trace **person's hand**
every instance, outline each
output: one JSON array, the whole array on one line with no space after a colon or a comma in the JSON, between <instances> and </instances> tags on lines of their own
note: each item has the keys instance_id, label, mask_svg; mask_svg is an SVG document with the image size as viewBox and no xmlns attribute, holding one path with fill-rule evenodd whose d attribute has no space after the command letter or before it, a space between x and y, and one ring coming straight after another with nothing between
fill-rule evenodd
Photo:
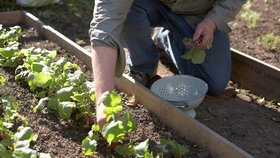
<instances>
[{"instance_id":1,"label":"person's hand","mask_svg":"<svg viewBox=\"0 0 280 158\"><path fill-rule=\"evenodd\" d=\"M106 123L107 119L107 115L103 112L105 108L105 105L102 103L98 103L100 104L96 105L96 119L97 123L101 129L102 129L102 128Z\"/></svg>"},{"instance_id":2,"label":"person's hand","mask_svg":"<svg viewBox=\"0 0 280 158\"><path fill-rule=\"evenodd\" d=\"M204 19L204 20L200 22L197 26L192 40L193 40L193 45L195 48L202 49L210 48L212 44L214 36L214 32L216 28L216 26L214 22L212 20L208 19Z\"/></svg>"},{"instance_id":3,"label":"person's hand","mask_svg":"<svg viewBox=\"0 0 280 158\"><path fill-rule=\"evenodd\" d=\"M107 118L108 115L104 114L104 109L105 111L106 107L103 102L110 94L110 92L108 91L104 93L103 93L97 101L98 101L96 107L96 119L97 123L102 130L103 127L107 122L108 121ZM118 117L122 116L121 115L120 111L119 113L116 113L117 118Z\"/></svg>"}]
</instances>

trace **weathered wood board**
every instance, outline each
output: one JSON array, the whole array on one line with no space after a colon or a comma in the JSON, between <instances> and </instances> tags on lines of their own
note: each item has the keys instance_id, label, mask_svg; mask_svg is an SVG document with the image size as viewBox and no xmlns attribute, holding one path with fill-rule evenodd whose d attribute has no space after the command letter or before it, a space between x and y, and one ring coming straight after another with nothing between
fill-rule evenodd
<instances>
[{"instance_id":1,"label":"weathered wood board","mask_svg":"<svg viewBox=\"0 0 280 158\"><path fill-rule=\"evenodd\" d=\"M253 93L263 97L268 100L274 100L278 102L280 102L280 69L276 67L267 64L257 59L243 53L239 51L232 49L232 66L233 64L232 73L232 77L231 77L233 81L239 84L244 88L249 90Z\"/></svg>"}]
</instances>

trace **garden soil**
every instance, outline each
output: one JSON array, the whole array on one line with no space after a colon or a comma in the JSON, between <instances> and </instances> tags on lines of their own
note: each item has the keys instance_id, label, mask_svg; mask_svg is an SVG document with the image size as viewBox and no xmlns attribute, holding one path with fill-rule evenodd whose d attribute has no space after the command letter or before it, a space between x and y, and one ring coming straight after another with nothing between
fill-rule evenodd
<instances>
[{"instance_id":1,"label":"garden soil","mask_svg":"<svg viewBox=\"0 0 280 158\"><path fill-rule=\"evenodd\" d=\"M3 87L1 84L0 92L0 96L14 96L19 105L21 115L27 118L29 125L38 136L38 139L34 142L32 142L31 148L41 152L48 153L55 158L65 158L63 157L76 158L83 157L81 145L82 141L87 135L91 128L87 126L85 120L74 120L76 119L65 120L59 119L57 113L49 111L33 113L33 109L38 102L35 92L32 92L26 83L16 82L14 81L15 75L15 68L10 68L6 69L0 68L0 73L4 75L7 81ZM136 121L136 127L134 131L129 134L129 137L133 143L137 144L149 138L150 149L153 151L158 151L154 146L162 139L172 139L183 145L190 150L190 151L186 158L210 158L212 157L209 152L201 148L195 144L185 139L181 136L158 120L155 115L147 111L142 105L138 104L131 106L126 106L125 102L132 97L125 94L119 91L118 93L123 97L123 103L125 111L128 111ZM59 58L64 57L73 63L77 63L82 69L88 81L92 81L92 75L88 68L79 60L75 56L71 55L58 45L52 42L47 40L42 36L33 28L24 28L20 38L21 48L28 48L32 47L51 50L57 50ZM102 158L121 157L113 152L107 143L99 143L96 154L89 157L100 157Z\"/></svg>"},{"instance_id":2,"label":"garden soil","mask_svg":"<svg viewBox=\"0 0 280 158\"><path fill-rule=\"evenodd\" d=\"M251 93L250 90L246 91L241 88L242 86L235 83L229 83L229 88L239 89L238 93L232 97L224 98L220 98L206 97L196 111L197 113L196 119L219 134L240 147L252 155L257 158L280 158L280 105L272 102L264 102L260 101L261 96L257 96ZM274 52L268 51L261 42L256 39L267 33L273 33L280 36L280 3L276 0L251 0L252 9L261 13L261 17L255 28L248 28L246 21L239 14L236 20L231 24L233 30L230 34L232 48L236 49L242 52L250 55L275 67L280 68L280 46L276 47ZM51 121L44 117L38 118L34 120L34 127L39 133L43 131L43 138L39 138L42 144L34 146L44 151L48 149L53 153L61 156L70 152L75 156L79 157L81 140L87 133L79 128L79 124L73 129L72 125L76 122L62 122L49 116ZM53 27L69 38L76 42L85 41L79 44L90 51L89 41L87 35L89 24L92 17L92 12L84 12L80 18L75 18L64 20L49 20L49 17L44 16L37 10L30 9L29 11L40 18L45 23ZM25 105L28 106L34 98L31 94L27 94L24 85L18 86L11 82L11 87L16 87L18 92L22 92L22 94L17 93L4 89L4 93L15 95L19 98L24 98ZM170 65L163 60L161 60L158 73L161 77L173 75L176 73ZM163 127L156 124L157 121L150 113L148 119L144 119L147 123L152 122L148 133L155 135L155 141L161 135L153 130ZM192 144L190 150L194 150L196 156L203 158L209 156L207 152L196 148L196 145ZM12 70L4 73L8 75L13 78ZM42 129L38 129L37 125L43 125ZM139 117L137 111L133 116ZM33 114L29 111L31 117L38 114ZM48 133L57 136L53 137L49 136ZM275 90L279 90L279 87L275 87ZM164 136L169 135L168 132ZM44 129L44 126L49 128ZM172 133L173 136L177 134ZM191 155L190 157L196 157ZM55 146L55 148L50 147Z\"/></svg>"}]
</instances>

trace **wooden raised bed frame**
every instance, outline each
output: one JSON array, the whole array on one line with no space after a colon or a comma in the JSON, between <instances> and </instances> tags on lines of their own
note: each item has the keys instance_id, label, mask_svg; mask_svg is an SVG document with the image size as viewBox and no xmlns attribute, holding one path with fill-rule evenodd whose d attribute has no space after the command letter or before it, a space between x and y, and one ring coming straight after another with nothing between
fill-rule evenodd
<instances>
[{"instance_id":1,"label":"wooden raised bed frame","mask_svg":"<svg viewBox=\"0 0 280 158\"><path fill-rule=\"evenodd\" d=\"M208 150L213 157L224 158L252 158L252 156L237 146L193 118L189 117L166 101L155 95L148 89L143 86L136 83L129 77L124 74L121 78L116 78L116 88L129 94L132 93L137 96L137 100L151 112L155 114L159 119L171 128L179 133L194 143ZM232 76L232 80L238 83L247 89L249 89L254 93L270 99L280 101L280 91L275 91L274 89L280 86L280 70L238 51L232 49L232 57L233 63ZM23 23L28 26L36 29L48 39L58 44L72 54L77 56L87 67L91 69L91 57L90 53L51 27L46 25L33 15L25 11L14 11L12 12L0 12L0 24L9 25L15 25L21 23Z\"/></svg>"}]
</instances>

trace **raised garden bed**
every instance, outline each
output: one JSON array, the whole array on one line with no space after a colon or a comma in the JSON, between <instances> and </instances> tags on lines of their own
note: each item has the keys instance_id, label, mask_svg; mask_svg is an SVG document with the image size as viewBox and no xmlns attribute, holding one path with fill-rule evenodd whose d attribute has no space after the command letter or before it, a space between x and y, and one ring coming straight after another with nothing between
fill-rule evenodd
<instances>
[{"instance_id":1,"label":"raised garden bed","mask_svg":"<svg viewBox=\"0 0 280 158\"><path fill-rule=\"evenodd\" d=\"M255 28L248 28L247 21L239 15L233 25L233 31L231 34L232 47L243 52L241 56L245 56L245 58L239 58L237 53L238 62L232 62L238 65L235 69L237 73L239 71L238 67L242 68L238 76L234 75L233 76L243 80L244 84L249 86L244 86L241 82L237 81L236 88L241 88L236 97L225 99L214 100L206 98L202 105L197 109L198 115L197 119L202 123L239 146L254 156L264 158L279 157L279 117L279 105L275 99L280 98L272 93L279 92L276 88L280 86L276 84L279 79L277 71L271 71L270 67L273 65L279 68L279 46L274 53L266 50L262 42L256 40L261 36L267 33L274 33L279 36L279 5L278 0L251 0L251 9L262 14ZM70 10L74 7L67 7L68 1L65 5L55 6L49 6L38 9L28 9L42 20L81 45L87 44L88 40L87 29L88 31L88 24L92 17L92 6L88 10L84 9L83 5L75 5L77 10ZM268 64L257 61L252 63L251 57L247 57L244 53L248 54ZM268 69L263 69L263 65L269 64ZM258 96L253 95L256 91L252 89L258 89ZM81 44L79 39L83 39L86 44ZM66 13L72 18L65 17ZM268 94L272 98L266 98ZM266 85L270 85L270 91L269 89ZM269 81L263 80L266 77ZM236 55L234 50L232 55ZM255 143L250 143L253 139ZM51 16L47 13L53 13ZM268 101L264 102L263 98ZM62 19L60 15L64 15ZM275 84L270 84L271 81ZM79 16L81 12L82 17ZM265 73L267 71L271 73Z\"/></svg>"},{"instance_id":2,"label":"raised garden bed","mask_svg":"<svg viewBox=\"0 0 280 158\"><path fill-rule=\"evenodd\" d=\"M39 101L34 91L31 91L27 84L23 82L18 83L14 81L16 75L15 72L15 68L5 68L7 69L0 68L1 75L5 76L6 80L5 85L1 85L1 96L14 96L19 104L20 106L20 114L26 117L31 127L38 136L38 139L32 144L32 148L38 151L48 153L53 157L84 157L81 150L81 145L82 141L90 130L90 127L84 127L86 122L82 120L77 121L73 120L58 119L57 113L50 112L48 111L44 113L40 112L34 113L33 109ZM136 119L138 124L135 131L130 134L131 139L136 144L148 138L151 143L150 148L153 148L154 144L159 142L161 138L170 139L174 139L189 148L190 150L188 157L196 157L203 156L212 157L209 152L201 148L176 134L175 132L164 125L152 114L151 114L140 105L135 105L132 110L128 107L125 107L126 111L130 112L132 116ZM39 33L37 29L24 25L26 24L18 23L22 28L22 32L19 40L21 44L21 48L25 48L27 49L32 47L50 50L56 50L58 54L57 60L63 57L69 61L78 64L82 69L85 74L85 76L88 81L92 80L92 75L89 70L75 55L71 55L64 49L57 44L52 42ZM99 146L96 154L92 157L118 157L118 155L105 145ZM30 20L34 20L31 15L26 15L25 13L17 12L15 17L26 16ZM14 26L13 24L8 22L7 26ZM64 42L60 37L53 36ZM41 24L34 21L34 24ZM124 95L121 91L120 94Z\"/></svg>"},{"instance_id":3,"label":"raised garden bed","mask_svg":"<svg viewBox=\"0 0 280 158\"><path fill-rule=\"evenodd\" d=\"M157 97L152 94L145 88L140 85L135 85L129 78L124 77L116 79L117 83L118 89L125 91L123 92L131 93L131 92L137 96L139 102L145 106L149 111L157 115L158 118L166 124L173 129L179 133L175 134L182 135L201 147L206 148L210 152L213 157L251 157L251 156L239 148L205 126L197 121L186 116L182 112L177 110L173 106ZM90 67L90 57L89 53L74 44L74 43L57 32L50 27L46 26L42 27L42 23L33 21L36 19L28 14L23 15L19 13L15 13L15 17L22 16L22 19L12 18L7 18L7 23L17 23L23 20L27 25L34 27L40 31L46 38L51 40L59 44L62 48L66 49L70 53L83 53L78 55L81 60L85 64ZM208 152L202 150L202 157L208 156ZM207 125L207 120L202 120L205 118L201 117L202 118L197 118L202 122L204 121ZM197 153L193 155L200 156ZM237 59L242 60L239 56ZM249 70L245 69L245 73ZM167 118L166 116L171 116ZM146 119L149 121L151 119ZM227 135L223 135L226 137Z\"/></svg>"},{"instance_id":4,"label":"raised garden bed","mask_svg":"<svg viewBox=\"0 0 280 158\"><path fill-rule=\"evenodd\" d=\"M34 145L35 148L41 151L48 152L55 156L64 155L64 156L68 154L72 156L75 153L81 156L80 154L81 149L76 149L80 146L75 143L71 145L72 140L62 138L61 131L64 136L65 132L70 134L66 136L76 140L81 140L81 135L85 135L85 130L80 130L82 125L71 121L63 121L58 119L53 116L46 116L50 118L47 119L40 114L33 114L31 108L27 108L31 101L23 100L19 100L20 104L24 107L21 112L28 116L29 122L32 122L31 126L38 132L42 135L50 138L47 142L45 137L39 137L39 143ZM23 21L20 19L22 18L26 20L22 22L26 22L28 26L29 25L33 24L33 27L37 27L39 31L45 30L50 31L44 35L47 36L51 36L62 42L61 44L67 47L67 43L69 46L69 41L65 37L61 36L55 36L56 32L49 27L42 28L42 23L34 21L35 19L31 15L20 12L14 12L14 14L5 14L10 16L14 16L14 18L8 18L5 24L9 25L16 24ZM42 39L42 37L36 30L28 29L23 32L23 35L21 39L24 44L23 47L35 46L43 48L48 48L59 49L59 46L55 44ZM28 93L19 93L23 91L28 91L26 85L17 85L13 82L9 82L8 81L7 85L2 93L4 95L21 96L25 99L29 99L32 95L32 92ZM155 137L149 138L154 141L158 141L160 134L156 134L156 128L147 127L151 129L151 133L149 133ZM8 77L10 81L14 78L13 70L5 71L1 70L3 74ZM147 118L143 122L147 121L151 121L151 117L147 114L139 118ZM157 126L161 127L158 129L162 130L163 126L155 124L147 123L149 125L154 127ZM70 60L74 60L77 64L77 62L74 57L65 54ZM77 137L71 137L72 134L77 132L81 131ZM195 153L192 157L197 156L201 153L201 149L197 149L199 153ZM45 132L49 133L56 132L52 134L54 137L46 135ZM137 114L145 112L145 110L140 110L140 112L136 110ZM33 97L31 98L32 102L37 102L37 100ZM59 128L59 132L56 130L51 130L55 125L55 128ZM169 137L173 135L167 131L162 133L168 133ZM61 126L65 127L68 130L61 129L60 130ZM206 155L210 156L208 152L203 151ZM154 117L152 120L159 123ZM42 122L44 122L44 127L41 126ZM51 140L62 140L54 142ZM190 145L191 147L195 147L197 145ZM63 49L58 52L65 52ZM50 148L55 145L57 148ZM197 151L195 148L191 152ZM139 133L134 135L140 136ZM21 97L17 97L17 99L21 99ZM53 123L55 122L59 122L59 124ZM144 133L148 136L150 134ZM141 138L137 137L136 140ZM63 53L59 54L63 56ZM9 86L10 84L15 86ZM49 151L45 149L51 149ZM71 126L74 124L76 126ZM55 134L57 132L60 134ZM79 49L79 47L75 49ZM65 149L62 147L66 147ZM90 78L90 76L87 77Z\"/></svg>"}]
</instances>

